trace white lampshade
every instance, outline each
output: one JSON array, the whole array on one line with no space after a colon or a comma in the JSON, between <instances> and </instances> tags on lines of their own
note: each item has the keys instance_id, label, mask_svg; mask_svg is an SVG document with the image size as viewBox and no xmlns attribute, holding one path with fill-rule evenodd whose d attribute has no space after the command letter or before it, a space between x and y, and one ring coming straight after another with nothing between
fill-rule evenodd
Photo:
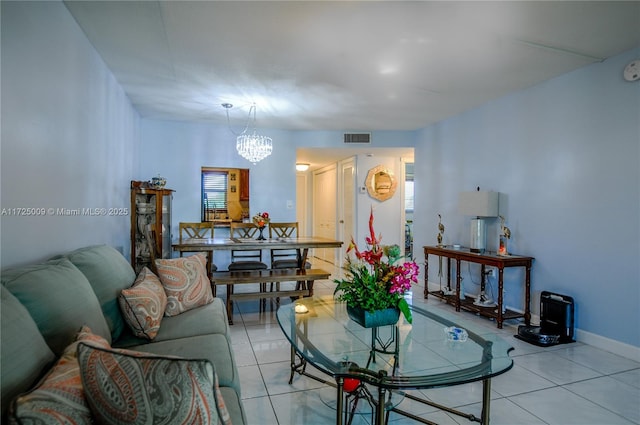
<instances>
[{"instance_id":1,"label":"white lampshade","mask_svg":"<svg viewBox=\"0 0 640 425\"><path fill-rule=\"evenodd\" d=\"M458 209L460 213L467 216L484 217L498 217L499 196L499 192L474 191L476 192L462 192L459 196L459 205Z\"/></svg>"},{"instance_id":2,"label":"white lampshade","mask_svg":"<svg viewBox=\"0 0 640 425\"><path fill-rule=\"evenodd\" d=\"M482 253L486 250L486 223L483 217L498 217L499 202L499 192L486 192L477 191L473 192L462 192L459 196L459 212L467 216L477 217L471 220L470 245L470 251Z\"/></svg>"}]
</instances>

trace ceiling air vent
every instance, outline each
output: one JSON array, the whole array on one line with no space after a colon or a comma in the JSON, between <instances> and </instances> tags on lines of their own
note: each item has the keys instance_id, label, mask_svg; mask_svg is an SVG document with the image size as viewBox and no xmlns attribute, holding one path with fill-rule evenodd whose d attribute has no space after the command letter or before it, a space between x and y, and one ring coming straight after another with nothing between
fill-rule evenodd
<instances>
[{"instance_id":1,"label":"ceiling air vent","mask_svg":"<svg viewBox=\"0 0 640 425\"><path fill-rule=\"evenodd\" d=\"M347 143L352 144L356 143L357 144L367 144L371 143L371 133L345 133L344 136L344 143L347 144Z\"/></svg>"}]
</instances>

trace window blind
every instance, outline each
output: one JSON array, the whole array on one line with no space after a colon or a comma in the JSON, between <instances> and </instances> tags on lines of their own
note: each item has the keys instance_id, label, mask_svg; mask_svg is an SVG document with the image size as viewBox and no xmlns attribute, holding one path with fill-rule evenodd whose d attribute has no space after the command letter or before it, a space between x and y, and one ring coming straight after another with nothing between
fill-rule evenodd
<instances>
[{"instance_id":1,"label":"window blind","mask_svg":"<svg viewBox=\"0 0 640 425\"><path fill-rule=\"evenodd\" d=\"M223 211L227 210L227 171L210 171L203 169L202 172L202 197L203 221L207 220L209 216L206 212Z\"/></svg>"}]
</instances>

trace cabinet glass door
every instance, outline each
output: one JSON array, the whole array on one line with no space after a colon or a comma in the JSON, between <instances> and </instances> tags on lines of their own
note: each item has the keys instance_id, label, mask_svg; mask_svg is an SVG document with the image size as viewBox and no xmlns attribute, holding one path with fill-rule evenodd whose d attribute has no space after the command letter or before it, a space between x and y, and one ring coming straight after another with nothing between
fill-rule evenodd
<instances>
[{"instance_id":1,"label":"cabinet glass door","mask_svg":"<svg viewBox=\"0 0 640 425\"><path fill-rule=\"evenodd\" d=\"M163 195L163 198L161 215L162 225L162 258L171 258L172 253L171 250L172 249L171 244L172 240L171 233L171 220L172 194L171 193Z\"/></svg>"}]
</instances>

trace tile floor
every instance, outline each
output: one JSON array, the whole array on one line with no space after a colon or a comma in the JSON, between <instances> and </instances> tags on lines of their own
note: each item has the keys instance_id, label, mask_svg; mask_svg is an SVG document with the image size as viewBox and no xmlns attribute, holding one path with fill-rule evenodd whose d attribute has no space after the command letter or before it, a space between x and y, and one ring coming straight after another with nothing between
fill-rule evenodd
<instances>
[{"instance_id":1,"label":"tile floor","mask_svg":"<svg viewBox=\"0 0 640 425\"><path fill-rule=\"evenodd\" d=\"M513 337L517 323L506 324L503 330L496 329L495 322L467 313L459 314L493 330L514 347L511 355L514 360L514 368L492 380L491 405L491 424L595 424L599 425L622 424L640 424L640 363L579 342L543 348L528 344ZM267 302L266 311L260 311L258 300L237 302L234 313L234 323L231 327L233 345L241 381L243 401L249 425L285 425L330 424L335 422L335 412L326 404L335 394L336 390L304 376L296 376L292 385L288 384L290 347L276 321L276 306ZM481 382L458 386L420 391L424 397L479 416L482 387ZM417 414L424 419L440 424L472 424L468 420L405 399L399 407ZM431 298L426 301L422 299L422 287L415 287L413 303L432 309L445 309L451 312L451 307ZM316 282L315 291L319 295L332 294L334 284L329 280ZM392 413L389 422L397 425L416 422ZM354 424L370 424L370 416L357 414ZM332 271L336 277L340 272L329 264L316 262L316 266Z\"/></svg>"}]
</instances>

